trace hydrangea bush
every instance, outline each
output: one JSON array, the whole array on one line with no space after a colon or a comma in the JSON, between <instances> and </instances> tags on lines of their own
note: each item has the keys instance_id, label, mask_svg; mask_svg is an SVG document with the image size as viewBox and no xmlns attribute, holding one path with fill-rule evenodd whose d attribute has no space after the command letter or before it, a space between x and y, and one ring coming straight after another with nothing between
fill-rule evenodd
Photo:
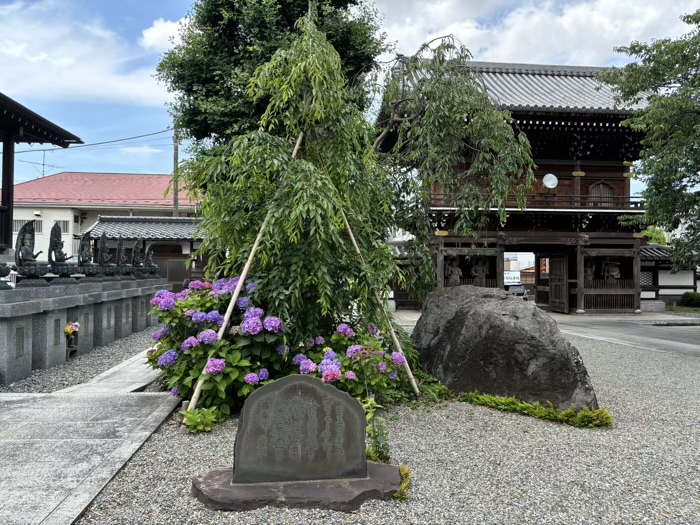
<instances>
[{"instance_id":1,"label":"hydrangea bush","mask_svg":"<svg viewBox=\"0 0 700 525\"><path fill-rule=\"evenodd\" d=\"M238 278L219 280L213 283L193 281L186 290L176 294L165 290L157 292L151 302L153 312L163 326L152 335L157 344L148 353L148 364L164 371L166 386L173 394L189 398L203 372L206 378L199 403L200 407L218 407L226 416L240 406L246 396L264 383L294 373L315 376L363 401L369 398L385 399L390 392L402 387L402 370L405 360L403 354L388 349L388 342L373 323L360 330L346 323L340 323L333 334L309 334L302 342L289 341L282 320L266 312L257 302L255 284L249 283L245 289L246 295L238 299L231 319L222 339L217 337Z\"/></svg>"},{"instance_id":2,"label":"hydrangea bush","mask_svg":"<svg viewBox=\"0 0 700 525\"><path fill-rule=\"evenodd\" d=\"M239 299L223 338L219 340L218 333L233 292L238 282L238 277L214 282L193 281L188 288L177 294L163 290L157 292L151 302L154 316L164 325L152 335L157 343L148 352L148 363L154 368L163 369L167 388L175 395L190 398L203 371L206 378L199 404L203 407L216 407L227 415L242 404L242 400L261 382L288 374L292 364L275 350L283 341L283 327L281 319L267 314L264 309L255 305L255 284L249 283L244 290L247 295ZM250 376L255 376L257 381L250 381Z\"/></svg>"}]
</instances>

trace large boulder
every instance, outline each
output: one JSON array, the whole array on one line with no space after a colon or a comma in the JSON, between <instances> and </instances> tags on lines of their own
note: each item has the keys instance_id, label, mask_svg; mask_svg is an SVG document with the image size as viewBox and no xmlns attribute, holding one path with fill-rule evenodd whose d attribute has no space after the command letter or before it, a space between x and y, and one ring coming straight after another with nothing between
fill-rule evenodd
<instances>
[{"instance_id":1,"label":"large boulder","mask_svg":"<svg viewBox=\"0 0 700 525\"><path fill-rule=\"evenodd\" d=\"M443 289L432 294L423 305L422 314L412 335L427 370L455 392L468 392L476 390L488 394L513 397L528 402L552 403L557 409L568 409L572 404L578 408L598 408L596 396L586 369L576 348L563 338L554 319L531 303L524 301L499 289L482 288L471 286L460 286Z\"/></svg>"}]
</instances>

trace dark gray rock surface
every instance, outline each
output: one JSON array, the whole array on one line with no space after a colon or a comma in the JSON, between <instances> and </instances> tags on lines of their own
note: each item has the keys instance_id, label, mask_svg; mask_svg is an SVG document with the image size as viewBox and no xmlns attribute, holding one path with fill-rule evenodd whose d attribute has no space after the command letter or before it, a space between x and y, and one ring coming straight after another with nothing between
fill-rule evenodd
<instances>
[{"instance_id":1,"label":"dark gray rock surface","mask_svg":"<svg viewBox=\"0 0 700 525\"><path fill-rule=\"evenodd\" d=\"M597 399L585 366L577 350L561 334L555 321L546 313L531 303L512 296L501 290L468 286L461 286L443 289L432 294L425 303L412 337L428 371L456 392L478 391L494 395L509 396L528 402L552 403L558 409L568 409L572 404L578 407L598 408Z\"/></svg>"}]
</instances>

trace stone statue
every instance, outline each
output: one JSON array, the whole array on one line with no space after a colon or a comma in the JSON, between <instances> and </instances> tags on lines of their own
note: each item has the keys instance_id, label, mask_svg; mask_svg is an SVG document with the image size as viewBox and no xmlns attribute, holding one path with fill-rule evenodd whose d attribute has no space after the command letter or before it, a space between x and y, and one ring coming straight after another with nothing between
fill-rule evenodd
<instances>
[{"instance_id":1,"label":"stone statue","mask_svg":"<svg viewBox=\"0 0 700 525\"><path fill-rule=\"evenodd\" d=\"M460 281L463 275L461 270L458 265L458 259L453 257L448 264L446 269L447 279L447 286L460 286Z\"/></svg>"},{"instance_id":2,"label":"stone statue","mask_svg":"<svg viewBox=\"0 0 700 525\"><path fill-rule=\"evenodd\" d=\"M590 260L586 260L584 267L584 286L587 288L592 288L594 283L594 279L595 263Z\"/></svg>"},{"instance_id":3,"label":"stone statue","mask_svg":"<svg viewBox=\"0 0 700 525\"><path fill-rule=\"evenodd\" d=\"M67 256L63 250L64 244L60 226L57 221L52 228L50 236L49 251L49 262L52 266L55 263L64 263L75 256Z\"/></svg>"},{"instance_id":4,"label":"stone statue","mask_svg":"<svg viewBox=\"0 0 700 525\"><path fill-rule=\"evenodd\" d=\"M99 244L99 248L100 262L103 266L110 264L112 257L110 253L107 245L107 241L105 232L103 232L100 239Z\"/></svg>"},{"instance_id":5,"label":"stone statue","mask_svg":"<svg viewBox=\"0 0 700 525\"><path fill-rule=\"evenodd\" d=\"M154 247L153 243L151 243L146 247L145 260L144 265L148 267L153 266L153 261Z\"/></svg>"},{"instance_id":6,"label":"stone statue","mask_svg":"<svg viewBox=\"0 0 700 525\"><path fill-rule=\"evenodd\" d=\"M139 266L143 266L143 261L141 257L141 253L143 249L144 243L143 239L139 238L136 241L132 250L132 265L135 267Z\"/></svg>"},{"instance_id":7,"label":"stone statue","mask_svg":"<svg viewBox=\"0 0 700 525\"><path fill-rule=\"evenodd\" d=\"M128 265L128 259L126 255L124 245L124 241L121 234L118 239L117 254L117 264L120 266L124 266Z\"/></svg>"},{"instance_id":8,"label":"stone statue","mask_svg":"<svg viewBox=\"0 0 700 525\"><path fill-rule=\"evenodd\" d=\"M620 262L607 260L603 264L603 276L606 282L613 283L620 279L621 276L620 271Z\"/></svg>"},{"instance_id":9,"label":"stone statue","mask_svg":"<svg viewBox=\"0 0 700 525\"><path fill-rule=\"evenodd\" d=\"M43 252L34 253L35 235L34 221L32 220L23 225L18 233L15 248L15 260L18 274L25 278L17 286L48 286L48 282L40 278L49 273L50 267L46 261L37 261L37 257Z\"/></svg>"},{"instance_id":10,"label":"stone statue","mask_svg":"<svg viewBox=\"0 0 700 525\"><path fill-rule=\"evenodd\" d=\"M35 240L35 233L34 222L33 220L26 223L21 227L17 237L15 251L15 262L18 267L27 265L38 264L36 259L42 252L33 253Z\"/></svg>"},{"instance_id":11,"label":"stone statue","mask_svg":"<svg viewBox=\"0 0 700 525\"><path fill-rule=\"evenodd\" d=\"M86 232L82 237L80 242L80 246L78 258L78 262L80 266L91 264L92 256L92 250L90 238L90 233Z\"/></svg>"},{"instance_id":12,"label":"stone statue","mask_svg":"<svg viewBox=\"0 0 700 525\"><path fill-rule=\"evenodd\" d=\"M475 258L473 265L471 269L471 274L474 279L474 285L477 286L484 287L486 284L486 277L488 274L488 262L486 258L482 256Z\"/></svg>"}]
</instances>

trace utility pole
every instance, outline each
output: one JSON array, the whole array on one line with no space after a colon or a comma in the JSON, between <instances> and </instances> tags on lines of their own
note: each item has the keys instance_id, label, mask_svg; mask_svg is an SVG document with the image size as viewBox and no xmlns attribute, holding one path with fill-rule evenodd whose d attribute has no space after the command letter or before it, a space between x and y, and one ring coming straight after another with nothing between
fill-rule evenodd
<instances>
[{"instance_id":1,"label":"utility pole","mask_svg":"<svg viewBox=\"0 0 700 525\"><path fill-rule=\"evenodd\" d=\"M178 130L174 129L173 146L174 146L173 155L173 217L178 217L178 191L179 193L178 186L177 173L179 158L178 160L179 150L179 141L177 131Z\"/></svg>"}]
</instances>

